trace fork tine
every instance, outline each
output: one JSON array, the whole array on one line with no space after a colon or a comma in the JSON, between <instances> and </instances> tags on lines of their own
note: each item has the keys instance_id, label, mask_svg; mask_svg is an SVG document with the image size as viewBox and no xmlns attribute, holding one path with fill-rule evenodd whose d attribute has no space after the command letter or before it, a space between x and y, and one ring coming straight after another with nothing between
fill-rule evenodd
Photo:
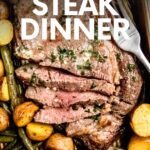
<instances>
[{"instance_id":1,"label":"fork tine","mask_svg":"<svg viewBox=\"0 0 150 150\"><path fill-rule=\"evenodd\" d=\"M126 18L129 22L131 24L133 24L130 17L129 16L126 10L125 11L125 7L123 5L123 1L121 0L117 0L119 7L121 12L125 19Z\"/></svg>"}]
</instances>

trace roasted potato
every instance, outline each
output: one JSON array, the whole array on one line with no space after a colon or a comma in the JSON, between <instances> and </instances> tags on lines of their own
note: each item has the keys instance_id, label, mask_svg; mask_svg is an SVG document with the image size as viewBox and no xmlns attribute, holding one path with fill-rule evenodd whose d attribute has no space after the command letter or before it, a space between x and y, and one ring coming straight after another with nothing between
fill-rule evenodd
<instances>
[{"instance_id":1,"label":"roasted potato","mask_svg":"<svg viewBox=\"0 0 150 150\"><path fill-rule=\"evenodd\" d=\"M39 123L32 123L34 122L30 123L26 126L26 132L28 136L31 140L38 141L43 141L47 139L53 132L53 127L50 125Z\"/></svg>"},{"instance_id":2,"label":"roasted potato","mask_svg":"<svg viewBox=\"0 0 150 150\"><path fill-rule=\"evenodd\" d=\"M50 137L46 143L45 149L46 147L46 149L57 150L74 150L74 146L72 138L64 136L64 135L57 133L54 134Z\"/></svg>"},{"instance_id":3,"label":"roasted potato","mask_svg":"<svg viewBox=\"0 0 150 150\"><path fill-rule=\"evenodd\" d=\"M150 138L148 137L149 138L140 137L136 135L134 135L131 139L128 146L128 150L150 150Z\"/></svg>"},{"instance_id":4,"label":"roasted potato","mask_svg":"<svg viewBox=\"0 0 150 150\"><path fill-rule=\"evenodd\" d=\"M131 120L130 124L134 132L138 135L142 137L146 137L150 136L150 104L142 104L138 106L133 112L131 116Z\"/></svg>"},{"instance_id":5,"label":"roasted potato","mask_svg":"<svg viewBox=\"0 0 150 150\"><path fill-rule=\"evenodd\" d=\"M20 127L24 127L25 126L32 121L32 120L34 116L34 115L39 108L39 107L32 102L25 102L21 104L16 107L13 113L13 118L16 125L16 126Z\"/></svg>"},{"instance_id":6,"label":"roasted potato","mask_svg":"<svg viewBox=\"0 0 150 150\"><path fill-rule=\"evenodd\" d=\"M7 20L0 20L0 46L3 46L8 44L12 41L13 37L13 26L11 22Z\"/></svg>"},{"instance_id":7,"label":"roasted potato","mask_svg":"<svg viewBox=\"0 0 150 150\"><path fill-rule=\"evenodd\" d=\"M2 77L0 80L0 100L3 101L9 101L9 92L8 87L7 78L6 77Z\"/></svg>"},{"instance_id":8,"label":"roasted potato","mask_svg":"<svg viewBox=\"0 0 150 150\"><path fill-rule=\"evenodd\" d=\"M0 132L1 132L7 129L9 125L9 117L6 111L2 108L0 108Z\"/></svg>"},{"instance_id":9,"label":"roasted potato","mask_svg":"<svg viewBox=\"0 0 150 150\"><path fill-rule=\"evenodd\" d=\"M4 65L2 60L0 58L0 78L4 76Z\"/></svg>"},{"instance_id":10,"label":"roasted potato","mask_svg":"<svg viewBox=\"0 0 150 150\"><path fill-rule=\"evenodd\" d=\"M0 1L0 20L3 19L7 19L9 16L9 12L7 4L3 1Z\"/></svg>"}]
</instances>

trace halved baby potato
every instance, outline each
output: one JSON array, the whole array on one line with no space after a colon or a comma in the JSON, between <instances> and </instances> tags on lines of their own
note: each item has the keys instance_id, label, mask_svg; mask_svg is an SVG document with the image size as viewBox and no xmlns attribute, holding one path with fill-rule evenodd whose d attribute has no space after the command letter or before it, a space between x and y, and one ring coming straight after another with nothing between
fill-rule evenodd
<instances>
[{"instance_id":1,"label":"halved baby potato","mask_svg":"<svg viewBox=\"0 0 150 150\"><path fill-rule=\"evenodd\" d=\"M0 46L3 46L8 44L12 41L13 37L13 27L12 23L8 20L2 19L4 20L0 20Z\"/></svg>"},{"instance_id":2,"label":"halved baby potato","mask_svg":"<svg viewBox=\"0 0 150 150\"><path fill-rule=\"evenodd\" d=\"M9 126L9 118L8 114L4 109L0 107L0 132L5 131Z\"/></svg>"},{"instance_id":3,"label":"halved baby potato","mask_svg":"<svg viewBox=\"0 0 150 150\"><path fill-rule=\"evenodd\" d=\"M8 87L7 78L6 77L2 77L0 80L0 101L9 101L9 92Z\"/></svg>"},{"instance_id":4,"label":"halved baby potato","mask_svg":"<svg viewBox=\"0 0 150 150\"><path fill-rule=\"evenodd\" d=\"M26 127L26 131L28 136L31 140L38 141L43 141L47 139L53 132L53 127L51 125L39 123L31 122L33 123L29 123Z\"/></svg>"},{"instance_id":5,"label":"halved baby potato","mask_svg":"<svg viewBox=\"0 0 150 150\"><path fill-rule=\"evenodd\" d=\"M4 76L4 65L2 60L0 58L0 78Z\"/></svg>"},{"instance_id":6,"label":"halved baby potato","mask_svg":"<svg viewBox=\"0 0 150 150\"><path fill-rule=\"evenodd\" d=\"M131 119L131 120L130 124L134 132L138 135L142 137L146 137L150 136L150 104L142 104L136 108L132 114Z\"/></svg>"},{"instance_id":7,"label":"halved baby potato","mask_svg":"<svg viewBox=\"0 0 150 150\"><path fill-rule=\"evenodd\" d=\"M36 112L39 108L39 107L32 102L25 102L21 104L16 107L13 113L13 118L16 125L16 126L21 127L23 127L30 123L33 119L34 116Z\"/></svg>"},{"instance_id":8,"label":"halved baby potato","mask_svg":"<svg viewBox=\"0 0 150 150\"><path fill-rule=\"evenodd\" d=\"M50 137L47 141L46 144L45 148L47 149L56 150L74 150L74 146L72 138L64 136L64 135L57 133L56 133L51 136Z\"/></svg>"},{"instance_id":9,"label":"halved baby potato","mask_svg":"<svg viewBox=\"0 0 150 150\"><path fill-rule=\"evenodd\" d=\"M150 137L144 138L146 137L140 137L136 135L134 135L131 139L128 146L128 150L150 150Z\"/></svg>"}]
</instances>

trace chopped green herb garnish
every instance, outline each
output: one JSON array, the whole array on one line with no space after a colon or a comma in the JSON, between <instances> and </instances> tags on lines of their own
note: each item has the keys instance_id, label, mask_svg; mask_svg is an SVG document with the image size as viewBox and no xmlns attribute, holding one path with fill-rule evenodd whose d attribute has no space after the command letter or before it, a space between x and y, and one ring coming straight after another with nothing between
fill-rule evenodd
<instances>
[{"instance_id":1,"label":"chopped green herb garnish","mask_svg":"<svg viewBox=\"0 0 150 150\"><path fill-rule=\"evenodd\" d=\"M130 72L134 71L136 67L135 64L128 64L127 67L128 71Z\"/></svg>"},{"instance_id":2,"label":"chopped green herb garnish","mask_svg":"<svg viewBox=\"0 0 150 150\"><path fill-rule=\"evenodd\" d=\"M98 62L100 62L104 63L106 60L104 59L107 59L107 56L103 56L97 51L92 50L88 50L88 53L90 53L92 57L96 58Z\"/></svg>"},{"instance_id":3,"label":"chopped green herb garnish","mask_svg":"<svg viewBox=\"0 0 150 150\"><path fill-rule=\"evenodd\" d=\"M102 106L100 104L96 103L94 105L93 111L96 112L101 109Z\"/></svg>"},{"instance_id":4,"label":"chopped green herb garnish","mask_svg":"<svg viewBox=\"0 0 150 150\"><path fill-rule=\"evenodd\" d=\"M17 50L15 51L20 52L24 50L30 50L23 44L20 45L20 46L15 49Z\"/></svg>"},{"instance_id":5,"label":"chopped green herb garnish","mask_svg":"<svg viewBox=\"0 0 150 150\"><path fill-rule=\"evenodd\" d=\"M121 54L119 53L117 53L116 56L117 61L121 61Z\"/></svg>"},{"instance_id":6,"label":"chopped green herb garnish","mask_svg":"<svg viewBox=\"0 0 150 150\"><path fill-rule=\"evenodd\" d=\"M90 109L86 109L85 112L90 113Z\"/></svg>"},{"instance_id":7,"label":"chopped green herb garnish","mask_svg":"<svg viewBox=\"0 0 150 150\"><path fill-rule=\"evenodd\" d=\"M80 70L91 70L92 68L92 66L89 60L88 60L82 65L77 65L77 69Z\"/></svg>"},{"instance_id":8,"label":"chopped green herb garnish","mask_svg":"<svg viewBox=\"0 0 150 150\"><path fill-rule=\"evenodd\" d=\"M132 76L132 81L136 82L136 77L134 76Z\"/></svg>"},{"instance_id":9,"label":"chopped green herb garnish","mask_svg":"<svg viewBox=\"0 0 150 150\"><path fill-rule=\"evenodd\" d=\"M57 57L53 54L55 53L52 53L50 57L51 62L54 63Z\"/></svg>"},{"instance_id":10,"label":"chopped green herb garnish","mask_svg":"<svg viewBox=\"0 0 150 150\"><path fill-rule=\"evenodd\" d=\"M30 81L30 85L34 85L36 82L37 78L35 73L33 73L33 74Z\"/></svg>"},{"instance_id":11,"label":"chopped green herb garnish","mask_svg":"<svg viewBox=\"0 0 150 150\"><path fill-rule=\"evenodd\" d=\"M59 47L59 59L62 60L66 57L72 59L70 60L75 60L76 58L75 54L72 50L62 49Z\"/></svg>"},{"instance_id":12,"label":"chopped green herb garnish","mask_svg":"<svg viewBox=\"0 0 150 150\"><path fill-rule=\"evenodd\" d=\"M39 84L44 87L46 87L46 82L43 80L39 79Z\"/></svg>"},{"instance_id":13,"label":"chopped green herb garnish","mask_svg":"<svg viewBox=\"0 0 150 150\"><path fill-rule=\"evenodd\" d=\"M93 121L99 120L100 115L95 115L88 118L95 120Z\"/></svg>"},{"instance_id":14,"label":"chopped green herb garnish","mask_svg":"<svg viewBox=\"0 0 150 150\"><path fill-rule=\"evenodd\" d=\"M91 86L91 89L93 89L97 87L97 85L93 82Z\"/></svg>"}]
</instances>

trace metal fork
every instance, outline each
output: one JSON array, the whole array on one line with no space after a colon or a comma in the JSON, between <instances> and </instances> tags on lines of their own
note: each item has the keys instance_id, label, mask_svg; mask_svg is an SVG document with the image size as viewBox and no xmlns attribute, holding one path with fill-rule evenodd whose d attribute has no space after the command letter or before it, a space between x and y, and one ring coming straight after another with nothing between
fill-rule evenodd
<instances>
[{"instance_id":1,"label":"metal fork","mask_svg":"<svg viewBox=\"0 0 150 150\"><path fill-rule=\"evenodd\" d=\"M127 19L129 21L130 27L127 31L126 31L128 35L130 38L131 39L127 40L120 34L118 40L114 39L116 43L122 50L133 53L143 64L150 74L150 64L146 57L144 55L142 51L140 46L141 42L141 38L139 33L135 26L128 15L123 4L122 0L117 0L117 2L118 4L123 17ZM112 25L110 25L112 37L113 36L114 38L113 33L113 29ZM113 5L116 10L117 8ZM119 17L121 18L120 15Z\"/></svg>"}]
</instances>

